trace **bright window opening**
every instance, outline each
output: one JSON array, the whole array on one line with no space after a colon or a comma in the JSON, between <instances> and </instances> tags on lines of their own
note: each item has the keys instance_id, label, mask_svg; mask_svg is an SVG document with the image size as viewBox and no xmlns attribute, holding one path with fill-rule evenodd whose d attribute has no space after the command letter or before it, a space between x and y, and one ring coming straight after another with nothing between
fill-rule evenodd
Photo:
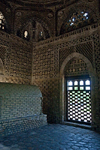
<instances>
[{"instance_id":1,"label":"bright window opening","mask_svg":"<svg viewBox=\"0 0 100 150\"><path fill-rule=\"evenodd\" d=\"M68 86L72 86L73 84L72 80L71 82L70 80L68 83Z\"/></svg>"},{"instance_id":2,"label":"bright window opening","mask_svg":"<svg viewBox=\"0 0 100 150\"><path fill-rule=\"evenodd\" d=\"M28 38L28 31L24 31L24 38Z\"/></svg>"},{"instance_id":3,"label":"bright window opening","mask_svg":"<svg viewBox=\"0 0 100 150\"><path fill-rule=\"evenodd\" d=\"M90 85L90 81L88 80L86 80L85 83L86 85Z\"/></svg>"},{"instance_id":4,"label":"bright window opening","mask_svg":"<svg viewBox=\"0 0 100 150\"><path fill-rule=\"evenodd\" d=\"M90 124L92 120L91 117L91 83L90 79L76 79L78 80L73 79L71 80L67 80L67 108L68 112L67 110L67 120L69 121L80 122L88 124Z\"/></svg>"},{"instance_id":5,"label":"bright window opening","mask_svg":"<svg viewBox=\"0 0 100 150\"><path fill-rule=\"evenodd\" d=\"M80 81L80 85L84 85L84 82L82 81Z\"/></svg>"},{"instance_id":6,"label":"bright window opening","mask_svg":"<svg viewBox=\"0 0 100 150\"><path fill-rule=\"evenodd\" d=\"M74 81L74 85L78 85L78 81Z\"/></svg>"}]
</instances>

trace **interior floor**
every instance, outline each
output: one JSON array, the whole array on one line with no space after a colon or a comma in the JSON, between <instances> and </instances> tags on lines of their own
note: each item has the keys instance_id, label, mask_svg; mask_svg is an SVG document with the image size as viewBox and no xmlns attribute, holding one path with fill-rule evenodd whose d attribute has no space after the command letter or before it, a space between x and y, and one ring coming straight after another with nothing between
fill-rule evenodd
<instances>
[{"instance_id":1,"label":"interior floor","mask_svg":"<svg viewBox=\"0 0 100 150\"><path fill-rule=\"evenodd\" d=\"M48 124L48 125L41 127L37 129L37 128L23 132L18 133L4 137L0 139L0 150L2 149L7 150L100 150L100 134L93 131L92 130L84 129L77 127L70 126L58 124Z\"/></svg>"}]
</instances>

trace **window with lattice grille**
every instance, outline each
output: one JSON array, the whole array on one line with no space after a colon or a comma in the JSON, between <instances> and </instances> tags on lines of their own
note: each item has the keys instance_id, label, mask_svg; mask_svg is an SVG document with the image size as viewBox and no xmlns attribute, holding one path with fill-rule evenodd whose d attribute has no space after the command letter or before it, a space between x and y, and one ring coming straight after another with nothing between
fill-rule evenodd
<instances>
[{"instance_id":1,"label":"window with lattice grille","mask_svg":"<svg viewBox=\"0 0 100 150\"><path fill-rule=\"evenodd\" d=\"M70 121L75 121L77 122L90 124L91 122L91 83L90 78L82 79L78 78L80 79L67 79L67 120Z\"/></svg>"},{"instance_id":2,"label":"window with lattice grille","mask_svg":"<svg viewBox=\"0 0 100 150\"><path fill-rule=\"evenodd\" d=\"M79 11L74 13L69 17L71 18L66 18L66 19L63 25L62 26L61 30L61 34L74 30L82 27L92 23L94 22L94 20L90 14L91 13L89 13L86 11Z\"/></svg>"},{"instance_id":3,"label":"window with lattice grille","mask_svg":"<svg viewBox=\"0 0 100 150\"><path fill-rule=\"evenodd\" d=\"M67 22L66 27L67 25L71 26L75 25L76 26L80 23L86 21L88 21L89 17L89 16L88 12L77 12L79 13L74 13L72 16Z\"/></svg>"}]
</instances>

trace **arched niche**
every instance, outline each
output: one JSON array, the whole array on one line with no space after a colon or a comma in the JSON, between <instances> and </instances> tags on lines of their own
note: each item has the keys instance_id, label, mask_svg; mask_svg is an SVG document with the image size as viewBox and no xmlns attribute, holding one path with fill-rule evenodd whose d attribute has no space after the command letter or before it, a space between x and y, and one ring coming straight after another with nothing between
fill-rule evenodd
<instances>
[{"instance_id":1,"label":"arched niche","mask_svg":"<svg viewBox=\"0 0 100 150\"><path fill-rule=\"evenodd\" d=\"M16 34L18 35L16 36L22 37L22 38L27 40L30 41L36 42L49 38L51 35L50 31L46 23L40 19L36 17L33 17L30 19L25 18L28 19L24 21L26 22L24 22L22 27L19 29L18 29Z\"/></svg>"},{"instance_id":2,"label":"arched niche","mask_svg":"<svg viewBox=\"0 0 100 150\"><path fill-rule=\"evenodd\" d=\"M65 71L64 71L66 67L69 62L70 61L74 58L77 58L83 60L87 67L88 72L89 76L91 79L91 99L92 105L91 103L92 107L92 121L94 121L94 109L95 109L93 105L94 103L94 96L95 92L94 94L95 89L96 79L96 74L94 69L90 61L83 55L79 53L74 52L74 53L71 54L64 60L60 69L60 107L61 105L60 109L61 109L60 111L62 119L61 121L63 122L66 121L65 116L65 106L66 96L66 92L65 77Z\"/></svg>"}]
</instances>

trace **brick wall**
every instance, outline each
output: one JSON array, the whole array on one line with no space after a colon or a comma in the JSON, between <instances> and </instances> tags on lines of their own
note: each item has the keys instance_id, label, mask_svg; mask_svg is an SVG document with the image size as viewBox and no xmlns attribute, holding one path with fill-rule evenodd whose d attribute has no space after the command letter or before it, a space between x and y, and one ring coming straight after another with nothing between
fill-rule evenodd
<instances>
[{"instance_id":1,"label":"brick wall","mask_svg":"<svg viewBox=\"0 0 100 150\"><path fill-rule=\"evenodd\" d=\"M30 84L31 82L32 66L32 47L31 49L32 44L30 42L30 44L25 41L24 40L17 37L13 35L10 35L6 33L1 31L0 34L0 57L3 63L4 67L5 78L3 82L13 83L22 84Z\"/></svg>"}]
</instances>

